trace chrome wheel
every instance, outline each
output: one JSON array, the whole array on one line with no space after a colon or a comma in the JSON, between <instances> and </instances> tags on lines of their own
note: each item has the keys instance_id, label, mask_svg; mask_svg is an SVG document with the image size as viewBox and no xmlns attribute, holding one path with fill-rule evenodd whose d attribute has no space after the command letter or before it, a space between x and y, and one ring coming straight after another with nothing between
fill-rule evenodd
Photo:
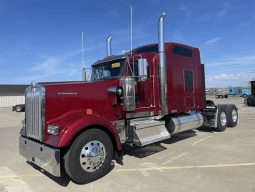
<instances>
[{"instance_id":1,"label":"chrome wheel","mask_svg":"<svg viewBox=\"0 0 255 192\"><path fill-rule=\"evenodd\" d=\"M103 144L100 141L94 140L88 143L83 147L81 152L80 155L80 162L81 166L85 171L89 172L93 172L100 168L103 164L105 160L106 154L105 148Z\"/></svg>"},{"instance_id":2,"label":"chrome wheel","mask_svg":"<svg viewBox=\"0 0 255 192\"><path fill-rule=\"evenodd\" d=\"M226 114L227 113L223 112L220 114L220 120L222 125L225 126L227 121Z\"/></svg>"},{"instance_id":3,"label":"chrome wheel","mask_svg":"<svg viewBox=\"0 0 255 192\"><path fill-rule=\"evenodd\" d=\"M238 118L237 115L237 111L234 109L232 112L232 118L233 122L236 122Z\"/></svg>"}]
</instances>

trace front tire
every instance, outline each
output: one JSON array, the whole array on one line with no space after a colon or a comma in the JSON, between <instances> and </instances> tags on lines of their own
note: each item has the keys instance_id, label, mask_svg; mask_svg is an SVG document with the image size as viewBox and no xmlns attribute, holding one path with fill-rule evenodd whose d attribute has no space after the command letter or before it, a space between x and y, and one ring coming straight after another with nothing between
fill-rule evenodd
<instances>
[{"instance_id":1,"label":"front tire","mask_svg":"<svg viewBox=\"0 0 255 192\"><path fill-rule=\"evenodd\" d=\"M78 183L84 184L98 179L105 175L109 169L110 165L113 155L113 149L112 142L109 136L103 131L95 128L90 130L86 131L76 138L76 139L65 155L64 158L64 164L66 172L72 179Z\"/></svg>"},{"instance_id":2,"label":"front tire","mask_svg":"<svg viewBox=\"0 0 255 192\"><path fill-rule=\"evenodd\" d=\"M225 106L221 106L218 108L217 123L217 127L214 129L217 131L222 132L226 130L227 126L227 113L226 108Z\"/></svg>"},{"instance_id":3,"label":"front tire","mask_svg":"<svg viewBox=\"0 0 255 192\"><path fill-rule=\"evenodd\" d=\"M230 127L235 127L237 125L238 119L238 113L237 109L235 105L228 105L227 108L227 123L228 121L227 126Z\"/></svg>"}]
</instances>

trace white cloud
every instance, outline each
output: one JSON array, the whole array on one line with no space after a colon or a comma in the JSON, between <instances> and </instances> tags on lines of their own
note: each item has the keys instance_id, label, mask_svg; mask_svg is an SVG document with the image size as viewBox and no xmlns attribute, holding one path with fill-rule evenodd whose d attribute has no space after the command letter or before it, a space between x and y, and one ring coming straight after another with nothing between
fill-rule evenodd
<instances>
[{"instance_id":1,"label":"white cloud","mask_svg":"<svg viewBox=\"0 0 255 192\"><path fill-rule=\"evenodd\" d=\"M210 87L225 88L231 86L247 86L249 81L251 81L255 76L255 70L250 70L252 71L243 71L239 73L233 74L221 73L221 74L205 76L206 83L206 87Z\"/></svg>"},{"instance_id":2,"label":"white cloud","mask_svg":"<svg viewBox=\"0 0 255 192\"><path fill-rule=\"evenodd\" d=\"M192 11L188 9L187 8L186 6L182 5L181 5L179 9L186 12L186 16L189 17L192 15Z\"/></svg>"},{"instance_id":3,"label":"white cloud","mask_svg":"<svg viewBox=\"0 0 255 192\"><path fill-rule=\"evenodd\" d=\"M225 16L227 12L227 9L225 9L223 10L218 13L218 17L221 18Z\"/></svg>"},{"instance_id":4,"label":"white cloud","mask_svg":"<svg viewBox=\"0 0 255 192\"><path fill-rule=\"evenodd\" d=\"M59 73L57 69L57 65L61 62L60 59L52 57L48 58L43 63L36 66L30 69L30 71L35 71L45 75L45 76L49 76L53 74L57 74Z\"/></svg>"},{"instance_id":5,"label":"white cloud","mask_svg":"<svg viewBox=\"0 0 255 192\"><path fill-rule=\"evenodd\" d=\"M217 38L212 39L205 42L205 44L209 44L216 43L224 38L220 37L217 37Z\"/></svg>"}]
</instances>

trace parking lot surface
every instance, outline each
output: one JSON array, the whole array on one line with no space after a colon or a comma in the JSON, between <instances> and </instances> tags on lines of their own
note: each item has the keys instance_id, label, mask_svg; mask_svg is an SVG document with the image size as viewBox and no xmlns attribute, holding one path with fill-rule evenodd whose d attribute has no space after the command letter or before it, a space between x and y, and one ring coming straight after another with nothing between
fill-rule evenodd
<instances>
[{"instance_id":1,"label":"parking lot surface","mask_svg":"<svg viewBox=\"0 0 255 192\"><path fill-rule=\"evenodd\" d=\"M206 99L213 99L216 104L237 104L239 115L239 124L234 128L229 128L224 132L214 132L212 128L201 128L180 133L167 140L146 146L142 148L138 147L132 148L124 145L124 156L122 165L113 160L111 169L107 175L100 179L89 184L81 185L72 182L62 169L62 178L55 177L42 170L38 167L25 161L27 160L19 155L18 140L21 122L24 118L24 113L11 112L11 108L0 108L0 192L33 191L39 192L52 191L96 191L182 191L239 191L251 191L255 192L255 107L248 107L243 104L243 98L237 97L232 97L225 99L217 99L210 97Z\"/></svg>"}]
</instances>

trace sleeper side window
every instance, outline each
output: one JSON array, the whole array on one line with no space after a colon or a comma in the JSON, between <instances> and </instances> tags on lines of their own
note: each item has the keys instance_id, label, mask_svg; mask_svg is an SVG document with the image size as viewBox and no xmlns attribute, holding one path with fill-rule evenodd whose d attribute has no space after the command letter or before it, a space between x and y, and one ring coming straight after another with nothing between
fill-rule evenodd
<instances>
[{"instance_id":1,"label":"sleeper side window","mask_svg":"<svg viewBox=\"0 0 255 192\"><path fill-rule=\"evenodd\" d=\"M185 71L185 89L193 89L193 72L191 71Z\"/></svg>"}]
</instances>

